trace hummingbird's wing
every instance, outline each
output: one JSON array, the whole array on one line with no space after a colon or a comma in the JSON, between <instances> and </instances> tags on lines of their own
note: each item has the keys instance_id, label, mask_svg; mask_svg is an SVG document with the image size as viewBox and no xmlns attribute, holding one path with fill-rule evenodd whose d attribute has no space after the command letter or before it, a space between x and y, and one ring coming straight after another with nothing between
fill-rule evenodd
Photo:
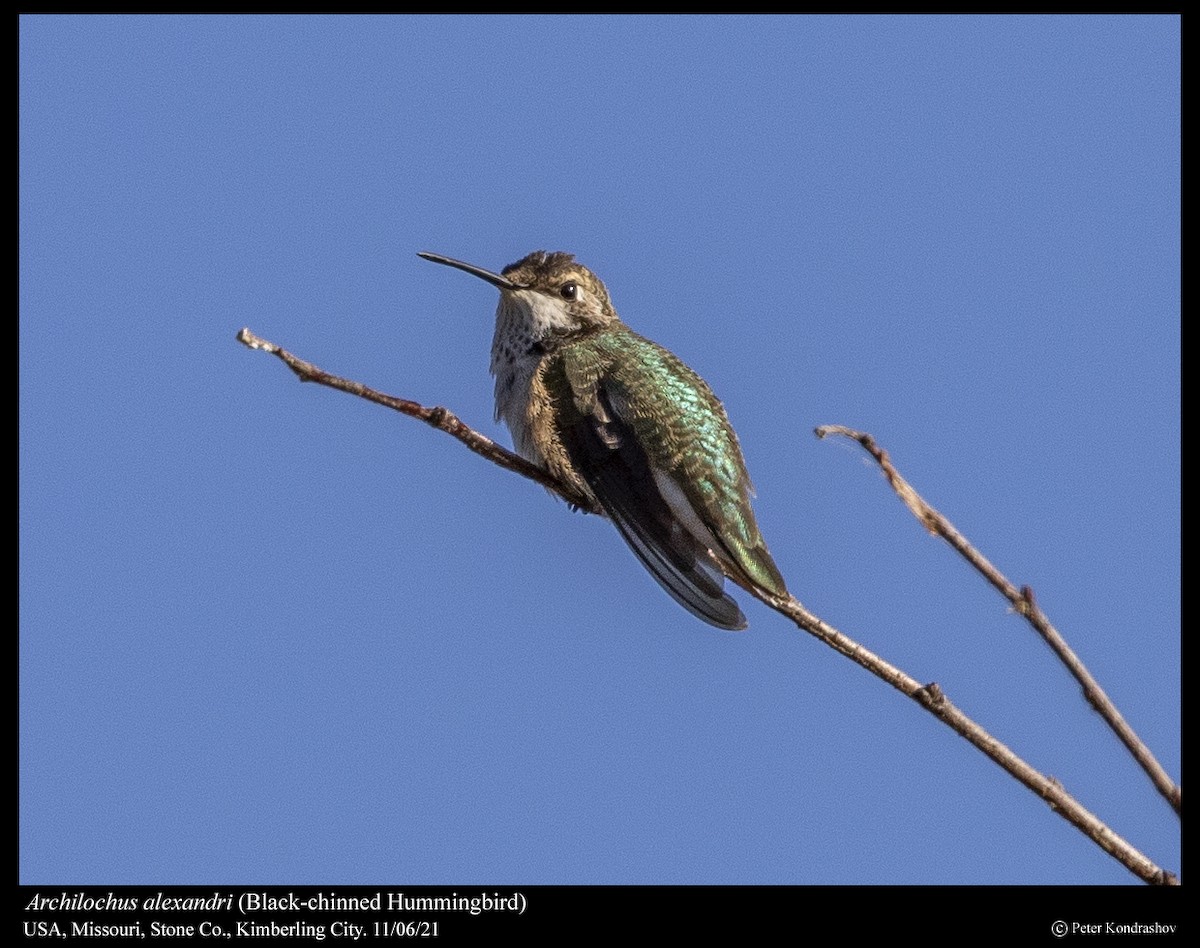
<instances>
[{"instance_id":1,"label":"hummingbird's wing","mask_svg":"<svg viewBox=\"0 0 1200 948\"><path fill-rule=\"evenodd\" d=\"M650 573L675 600L699 618L719 628L733 630L744 629L748 622L735 601L724 591L723 577L712 561L707 549L684 527L660 489L659 480L635 429L616 412L602 380L590 411L576 414L560 433L566 450L624 539Z\"/></svg>"},{"instance_id":2,"label":"hummingbird's wing","mask_svg":"<svg viewBox=\"0 0 1200 948\"><path fill-rule=\"evenodd\" d=\"M679 524L718 562L723 573L748 590L757 590L786 597L786 585L763 540L749 498L753 492L737 438L722 406L702 378L671 353L656 344L630 333L638 340L639 369L632 375L631 361L613 362L611 373L600 381L599 390L614 414L632 429L638 441L650 447L654 478L660 494ZM648 376L656 380L654 385L639 384L640 378Z\"/></svg>"}]
</instances>

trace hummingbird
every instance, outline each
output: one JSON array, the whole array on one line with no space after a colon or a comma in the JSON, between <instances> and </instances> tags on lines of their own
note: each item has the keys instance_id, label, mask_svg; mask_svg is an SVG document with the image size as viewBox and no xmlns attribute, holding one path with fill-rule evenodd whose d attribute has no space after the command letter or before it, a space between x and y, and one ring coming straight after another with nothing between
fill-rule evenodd
<instances>
[{"instance_id":1,"label":"hummingbird","mask_svg":"<svg viewBox=\"0 0 1200 948\"><path fill-rule=\"evenodd\" d=\"M489 368L495 379L495 415L509 427L517 452L602 509L646 569L675 600L703 621L722 629L744 629L748 623L737 603L724 589L725 576L746 589L787 597L786 585L761 536L749 501L753 490L735 432L721 403L701 377L668 350L633 331L618 317L602 280L567 253L535 251L497 273L435 253L421 252L419 257L473 274L500 290Z\"/></svg>"}]
</instances>

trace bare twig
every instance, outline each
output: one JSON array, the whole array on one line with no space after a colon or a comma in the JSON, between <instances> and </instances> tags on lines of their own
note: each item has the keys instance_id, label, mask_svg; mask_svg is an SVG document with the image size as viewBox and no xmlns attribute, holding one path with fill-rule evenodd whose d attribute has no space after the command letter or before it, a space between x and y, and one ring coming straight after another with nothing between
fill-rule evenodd
<instances>
[{"instance_id":1,"label":"bare twig","mask_svg":"<svg viewBox=\"0 0 1200 948\"><path fill-rule=\"evenodd\" d=\"M257 336L246 327L237 333L237 340L250 348L265 351L278 357L304 382L314 382L352 394L422 421L458 439L474 452L501 467L535 481L581 510L598 514L603 513L587 499L574 493L546 472L466 425L445 407L427 407L413 401L380 393L360 383L330 374L274 344Z\"/></svg>"},{"instance_id":2,"label":"bare twig","mask_svg":"<svg viewBox=\"0 0 1200 948\"><path fill-rule=\"evenodd\" d=\"M816 436L839 435L857 441L877 462L897 494L918 520L932 533L943 538L998 590L1044 639L1080 684L1085 698L1111 727L1174 810L1181 818L1181 787L1173 781L1145 743L1140 739L1090 672L1037 604L1033 591L1029 586L1016 587L960 533L947 518L927 503L895 469L888 455L869 434L840 426L828 425L815 429Z\"/></svg>"},{"instance_id":3,"label":"bare twig","mask_svg":"<svg viewBox=\"0 0 1200 948\"><path fill-rule=\"evenodd\" d=\"M924 685L834 628L809 611L793 597L781 599L750 588L753 595L829 646L853 660L937 717L1050 805L1051 809L1072 824L1137 876L1149 884L1178 885L1178 879L1171 873L1158 867L1082 805L1055 779L1039 772L952 704L936 682Z\"/></svg>"},{"instance_id":4,"label":"bare twig","mask_svg":"<svg viewBox=\"0 0 1200 948\"><path fill-rule=\"evenodd\" d=\"M953 705L935 683L924 685L817 617L793 597L774 597L759 590L749 589L757 598L832 648L846 656L916 702L962 736L1035 793L1105 851L1148 884L1178 885L1176 875L1159 867L1080 804L1057 781L1038 772ZM505 468L533 480L577 506L593 511L592 506L539 468L523 460L472 429L447 410L381 394L360 384L332 375L243 329L236 338L248 347L269 352L284 361L302 381L312 381L356 395L418 419L452 435L476 453Z\"/></svg>"}]
</instances>

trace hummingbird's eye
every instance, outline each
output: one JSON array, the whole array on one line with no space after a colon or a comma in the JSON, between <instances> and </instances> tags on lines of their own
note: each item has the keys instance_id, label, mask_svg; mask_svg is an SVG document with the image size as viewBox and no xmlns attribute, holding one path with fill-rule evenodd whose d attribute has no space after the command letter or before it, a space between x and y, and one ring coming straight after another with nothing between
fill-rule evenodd
<instances>
[{"instance_id":1,"label":"hummingbird's eye","mask_svg":"<svg viewBox=\"0 0 1200 948\"><path fill-rule=\"evenodd\" d=\"M560 287L560 296L566 300L571 301L576 300L579 294L579 288L577 283L573 282L567 282Z\"/></svg>"}]
</instances>

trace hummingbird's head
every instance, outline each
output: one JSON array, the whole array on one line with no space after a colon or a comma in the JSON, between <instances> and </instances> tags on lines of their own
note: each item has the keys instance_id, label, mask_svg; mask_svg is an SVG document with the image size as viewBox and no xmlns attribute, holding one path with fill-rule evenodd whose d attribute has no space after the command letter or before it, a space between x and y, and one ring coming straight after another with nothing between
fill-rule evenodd
<instances>
[{"instance_id":1,"label":"hummingbird's head","mask_svg":"<svg viewBox=\"0 0 1200 948\"><path fill-rule=\"evenodd\" d=\"M618 321L603 282L569 253L536 251L507 267L499 274L443 256L424 252L419 254L423 258L457 268L477 276L497 287L502 292L498 316L522 323L534 339L598 329Z\"/></svg>"},{"instance_id":2,"label":"hummingbird's head","mask_svg":"<svg viewBox=\"0 0 1200 948\"><path fill-rule=\"evenodd\" d=\"M502 270L503 277L524 288L523 295L535 311L541 310L549 323L565 328L582 330L601 327L617 319L604 284L596 275L575 260L571 253L536 251Z\"/></svg>"}]
</instances>

